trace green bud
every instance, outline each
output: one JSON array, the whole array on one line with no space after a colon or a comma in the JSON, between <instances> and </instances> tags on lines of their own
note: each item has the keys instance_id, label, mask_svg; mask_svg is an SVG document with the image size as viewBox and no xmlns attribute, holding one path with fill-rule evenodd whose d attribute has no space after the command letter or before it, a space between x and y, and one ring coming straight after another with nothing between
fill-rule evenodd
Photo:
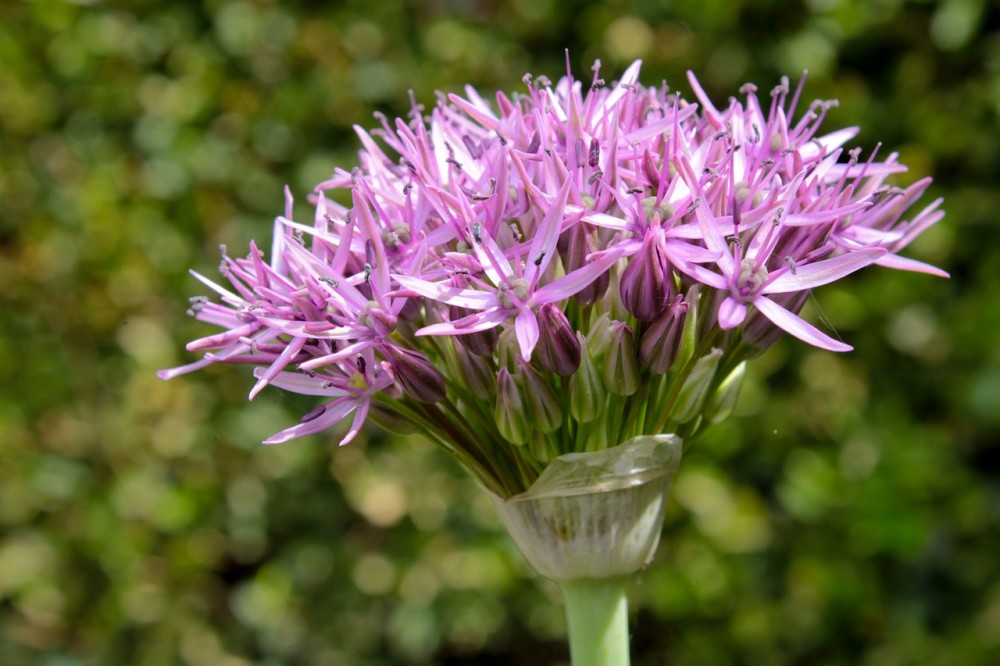
<instances>
[{"instance_id":1,"label":"green bud","mask_svg":"<svg viewBox=\"0 0 1000 666\"><path fill-rule=\"evenodd\" d=\"M520 390L515 379L508 371L506 367L502 367L497 374L497 393L494 411L494 417L500 434L508 441L516 445L523 445L528 442L529 427L525 407Z\"/></svg>"},{"instance_id":2,"label":"green bud","mask_svg":"<svg viewBox=\"0 0 1000 666\"><path fill-rule=\"evenodd\" d=\"M698 327L699 319L700 291L698 285L693 285L686 294L684 301L688 306L686 317L683 327L681 342L673 367L678 368L683 367L693 357L697 342Z\"/></svg>"},{"instance_id":3,"label":"green bud","mask_svg":"<svg viewBox=\"0 0 1000 666\"><path fill-rule=\"evenodd\" d=\"M607 351L610 345L610 316L606 313L602 313L592 324L586 342L595 360L601 360Z\"/></svg>"},{"instance_id":4,"label":"green bud","mask_svg":"<svg viewBox=\"0 0 1000 666\"><path fill-rule=\"evenodd\" d=\"M716 390L706 411L712 425L717 424L729 418L732 414L738 399L739 393L745 379L746 361L738 365L722 382Z\"/></svg>"},{"instance_id":5,"label":"green bud","mask_svg":"<svg viewBox=\"0 0 1000 666\"><path fill-rule=\"evenodd\" d=\"M628 396L633 394L638 390L640 375L640 371L634 343L634 335L632 329L622 322L612 321L610 328L611 334L607 357L604 362L603 373L604 384L611 393L622 396Z\"/></svg>"},{"instance_id":6,"label":"green bud","mask_svg":"<svg viewBox=\"0 0 1000 666\"><path fill-rule=\"evenodd\" d=\"M682 386L674 407L673 420L679 423L686 423L698 415L708 395L709 390L723 353L721 349L713 348L709 353L697 360L693 369Z\"/></svg>"},{"instance_id":7,"label":"green bud","mask_svg":"<svg viewBox=\"0 0 1000 666\"><path fill-rule=\"evenodd\" d=\"M496 377L494 371L491 367L491 359L477 355L464 345L457 341L453 340L453 345L456 373L460 380L462 385L468 389L475 397L481 400L491 400L496 392Z\"/></svg>"},{"instance_id":8,"label":"green bud","mask_svg":"<svg viewBox=\"0 0 1000 666\"><path fill-rule=\"evenodd\" d=\"M569 390L570 412L574 419L581 423L589 423L599 416L604 405L604 394L603 385L585 339L578 331L577 336L581 344L581 362L576 372L569 379Z\"/></svg>"},{"instance_id":9,"label":"green bud","mask_svg":"<svg viewBox=\"0 0 1000 666\"><path fill-rule=\"evenodd\" d=\"M541 374L527 362L519 359L520 373L524 382L524 398L532 428L544 433L554 432L563 422L563 411L558 398L551 387Z\"/></svg>"}]
</instances>

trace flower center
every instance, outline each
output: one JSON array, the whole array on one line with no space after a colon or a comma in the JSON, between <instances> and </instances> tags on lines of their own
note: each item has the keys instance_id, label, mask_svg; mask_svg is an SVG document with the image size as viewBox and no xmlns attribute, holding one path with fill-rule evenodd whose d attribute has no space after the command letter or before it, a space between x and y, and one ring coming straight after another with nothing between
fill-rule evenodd
<instances>
[{"instance_id":1,"label":"flower center","mask_svg":"<svg viewBox=\"0 0 1000 666\"><path fill-rule=\"evenodd\" d=\"M741 261L739 274L736 283L736 294L740 297L745 299L754 295L768 278L768 271L763 265L757 266L754 258L746 258Z\"/></svg>"},{"instance_id":2,"label":"flower center","mask_svg":"<svg viewBox=\"0 0 1000 666\"><path fill-rule=\"evenodd\" d=\"M508 309L512 309L516 307L514 302L512 296L521 302L525 301L528 295L530 284L528 280L524 278L514 278L507 282L501 283L497 289L498 299L503 307Z\"/></svg>"}]
</instances>

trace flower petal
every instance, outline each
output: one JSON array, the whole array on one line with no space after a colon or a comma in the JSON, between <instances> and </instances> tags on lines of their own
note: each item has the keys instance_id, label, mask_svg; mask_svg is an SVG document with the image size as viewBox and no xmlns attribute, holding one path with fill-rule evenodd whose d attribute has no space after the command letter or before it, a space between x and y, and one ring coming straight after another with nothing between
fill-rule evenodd
<instances>
[{"instance_id":1,"label":"flower petal","mask_svg":"<svg viewBox=\"0 0 1000 666\"><path fill-rule=\"evenodd\" d=\"M745 303L735 299L730 296L724 299L719 308L718 315L718 319L719 327L723 330L728 330L736 327L743 323L747 313L747 307Z\"/></svg>"},{"instance_id":2,"label":"flower petal","mask_svg":"<svg viewBox=\"0 0 1000 666\"><path fill-rule=\"evenodd\" d=\"M515 320L515 331L521 352L522 356L525 361L530 361L532 353L539 339L539 328L536 316L530 308L524 308L518 314Z\"/></svg>"},{"instance_id":3,"label":"flower petal","mask_svg":"<svg viewBox=\"0 0 1000 666\"><path fill-rule=\"evenodd\" d=\"M887 254L876 261L874 264L899 270L904 270L923 273L940 277L948 278L951 276L946 271L924 262L891 254Z\"/></svg>"},{"instance_id":4,"label":"flower petal","mask_svg":"<svg viewBox=\"0 0 1000 666\"><path fill-rule=\"evenodd\" d=\"M592 262L536 290L529 300L532 305L537 306L552 302L557 302L573 295L585 288L607 270L620 258L621 254L616 248L592 255L594 258Z\"/></svg>"},{"instance_id":5,"label":"flower petal","mask_svg":"<svg viewBox=\"0 0 1000 666\"><path fill-rule=\"evenodd\" d=\"M433 324L422 328L416 331L416 336L435 335L460 335L480 332L497 326L510 318L510 311L500 308L474 314L455 321Z\"/></svg>"},{"instance_id":6,"label":"flower petal","mask_svg":"<svg viewBox=\"0 0 1000 666\"><path fill-rule=\"evenodd\" d=\"M776 277L761 289L761 294L786 293L808 289L832 282L875 262L886 255L886 250L879 248L871 248L853 252L836 257L797 267L794 271L790 268Z\"/></svg>"},{"instance_id":7,"label":"flower petal","mask_svg":"<svg viewBox=\"0 0 1000 666\"><path fill-rule=\"evenodd\" d=\"M317 417L286 429L275 434L263 441L265 445L279 444L308 435L318 433L331 427L343 419L358 407L358 402L353 396L338 399L327 405L325 411Z\"/></svg>"},{"instance_id":8,"label":"flower petal","mask_svg":"<svg viewBox=\"0 0 1000 666\"><path fill-rule=\"evenodd\" d=\"M753 302L754 306L777 326L792 335L808 343L820 348L838 352L845 352L853 349L850 345L837 341L823 333L807 322L770 299L759 295Z\"/></svg>"},{"instance_id":9,"label":"flower petal","mask_svg":"<svg viewBox=\"0 0 1000 666\"><path fill-rule=\"evenodd\" d=\"M274 376L270 382L273 386L299 394L332 397L341 397L349 394L346 390L336 385L328 379L318 376L312 376L296 372L283 371ZM258 378L263 376L267 369L258 367L254 371L254 376Z\"/></svg>"},{"instance_id":10,"label":"flower petal","mask_svg":"<svg viewBox=\"0 0 1000 666\"><path fill-rule=\"evenodd\" d=\"M421 295L451 305L481 310L497 305L497 294L478 290L459 288L448 284L431 282L418 278L402 275L393 276L400 285Z\"/></svg>"}]
</instances>

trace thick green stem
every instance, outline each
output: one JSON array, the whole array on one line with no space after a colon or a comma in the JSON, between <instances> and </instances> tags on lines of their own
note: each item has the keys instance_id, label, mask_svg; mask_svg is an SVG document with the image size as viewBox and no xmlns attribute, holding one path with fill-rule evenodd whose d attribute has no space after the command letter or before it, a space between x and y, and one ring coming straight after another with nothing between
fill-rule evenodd
<instances>
[{"instance_id":1,"label":"thick green stem","mask_svg":"<svg viewBox=\"0 0 1000 666\"><path fill-rule=\"evenodd\" d=\"M603 579L583 579L571 581L556 581L564 594L571 655L572 666L628 666L630 662L627 602L627 576Z\"/></svg>"}]
</instances>

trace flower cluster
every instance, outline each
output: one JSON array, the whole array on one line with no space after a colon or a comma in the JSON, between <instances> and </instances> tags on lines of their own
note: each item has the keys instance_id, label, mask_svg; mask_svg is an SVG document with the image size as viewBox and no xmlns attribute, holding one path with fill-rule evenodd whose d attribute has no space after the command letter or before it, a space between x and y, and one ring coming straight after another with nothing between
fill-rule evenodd
<instances>
[{"instance_id":1,"label":"flower cluster","mask_svg":"<svg viewBox=\"0 0 1000 666\"><path fill-rule=\"evenodd\" d=\"M325 430L350 417L346 444L369 418L391 429L417 429L454 455L488 488L504 498L525 490L552 458L563 453L607 448L639 434L675 431L687 437L727 415L746 362L786 332L819 348L842 352L851 348L798 316L811 290L872 264L942 275L943 271L896 254L943 215L938 200L906 220L904 214L930 184L925 178L902 190L887 184L887 177L904 170L893 153L880 161L843 148L858 128L819 132L832 102L814 102L797 117L803 85L792 90L786 80L763 96L749 83L723 109L713 105L692 74L688 77L698 103L689 102L665 88L640 86L638 61L612 86L595 76L588 86L568 75L557 83L525 76L525 92L488 101L469 86L463 96L442 96L428 117L416 103L408 120L381 118L376 131L356 130L363 146L358 168L337 170L312 193L313 224L293 221L291 194L286 194L286 213L276 219L269 261L253 243L246 259L223 255L221 270L230 287L196 276L222 300L192 299L194 316L226 330L187 344L190 351L207 351L200 361L160 373L165 379L218 362L257 365L251 399L267 385L326 399L298 423L265 441L273 444Z\"/></svg>"}]
</instances>

